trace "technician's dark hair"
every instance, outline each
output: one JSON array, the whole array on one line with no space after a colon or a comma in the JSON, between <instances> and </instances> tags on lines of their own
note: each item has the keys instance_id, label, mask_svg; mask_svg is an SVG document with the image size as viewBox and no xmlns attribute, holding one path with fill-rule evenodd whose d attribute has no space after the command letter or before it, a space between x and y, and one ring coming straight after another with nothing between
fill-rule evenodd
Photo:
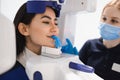
<instances>
[{"instance_id":1,"label":"technician's dark hair","mask_svg":"<svg viewBox=\"0 0 120 80\"><path fill-rule=\"evenodd\" d=\"M17 56L22 52L23 52L24 49L26 45L26 41L25 36L24 36L19 32L18 27L19 23L23 23L27 25L29 25L36 14L37 13L27 13L26 6L27 3L25 3L19 8L18 12L17 12L13 22L15 27L16 37L16 48ZM53 9L55 13L56 14L57 14L55 9L52 8L53 7L47 6L49 7Z\"/></svg>"}]
</instances>

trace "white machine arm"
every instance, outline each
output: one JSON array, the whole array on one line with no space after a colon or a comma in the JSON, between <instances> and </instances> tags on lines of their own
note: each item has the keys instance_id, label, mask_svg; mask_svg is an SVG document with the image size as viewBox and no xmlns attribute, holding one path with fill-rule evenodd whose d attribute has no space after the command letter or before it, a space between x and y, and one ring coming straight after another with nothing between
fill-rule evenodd
<instances>
[{"instance_id":1,"label":"white machine arm","mask_svg":"<svg viewBox=\"0 0 120 80\"><path fill-rule=\"evenodd\" d=\"M96 6L97 0L65 0L65 3L63 4L62 5L61 13L59 14L61 14L59 19L57 20L59 20L58 24L59 22L60 33L63 33L59 35L62 41L63 45L65 44L65 39L68 38L70 39L73 45L74 45L75 37L75 33L77 21L76 22L77 18L76 16L78 12L82 13L86 14L84 13L94 12L96 10Z\"/></svg>"}]
</instances>

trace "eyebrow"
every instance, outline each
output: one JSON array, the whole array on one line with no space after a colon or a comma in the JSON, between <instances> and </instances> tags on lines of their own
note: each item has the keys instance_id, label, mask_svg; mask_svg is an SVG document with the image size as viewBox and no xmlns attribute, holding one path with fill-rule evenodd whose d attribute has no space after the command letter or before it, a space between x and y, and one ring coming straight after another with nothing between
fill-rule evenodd
<instances>
[{"instance_id":1,"label":"eyebrow","mask_svg":"<svg viewBox=\"0 0 120 80\"><path fill-rule=\"evenodd\" d=\"M116 17L111 17L114 19L119 19L120 21L120 18Z\"/></svg>"},{"instance_id":2,"label":"eyebrow","mask_svg":"<svg viewBox=\"0 0 120 80\"><path fill-rule=\"evenodd\" d=\"M49 16L45 15L41 17L41 19L46 18L51 20L52 18ZM56 21L57 19L58 18L53 19Z\"/></svg>"},{"instance_id":3,"label":"eyebrow","mask_svg":"<svg viewBox=\"0 0 120 80\"><path fill-rule=\"evenodd\" d=\"M120 20L120 18L118 17L111 17L111 19L115 19ZM107 15L102 15L102 17L105 17Z\"/></svg>"}]
</instances>

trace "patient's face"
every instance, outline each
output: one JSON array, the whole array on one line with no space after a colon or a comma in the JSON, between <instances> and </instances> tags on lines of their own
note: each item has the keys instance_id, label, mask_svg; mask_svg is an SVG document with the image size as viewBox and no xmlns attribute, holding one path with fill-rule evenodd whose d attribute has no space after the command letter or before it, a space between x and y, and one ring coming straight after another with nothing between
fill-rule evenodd
<instances>
[{"instance_id":1,"label":"patient's face","mask_svg":"<svg viewBox=\"0 0 120 80\"><path fill-rule=\"evenodd\" d=\"M102 22L116 26L120 27L120 10L115 7L113 7L109 6L111 7L106 7L103 12L101 18L101 22Z\"/></svg>"},{"instance_id":2,"label":"patient's face","mask_svg":"<svg viewBox=\"0 0 120 80\"><path fill-rule=\"evenodd\" d=\"M58 36L59 30L57 24L57 20L55 14L55 13L52 8L47 7L45 13L41 14L36 14L36 15L33 19L30 25L28 25L28 28L29 34L30 35L26 36L27 42L27 44L26 44L29 50L29 48L34 48L36 49L41 47L42 46L54 47L54 40L50 37L53 35L54 35Z\"/></svg>"}]
</instances>

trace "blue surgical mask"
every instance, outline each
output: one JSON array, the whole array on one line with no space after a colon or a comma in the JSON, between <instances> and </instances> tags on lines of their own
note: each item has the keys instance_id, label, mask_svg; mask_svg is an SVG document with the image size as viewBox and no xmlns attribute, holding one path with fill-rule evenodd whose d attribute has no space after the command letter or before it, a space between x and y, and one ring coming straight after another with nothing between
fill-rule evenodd
<instances>
[{"instance_id":1,"label":"blue surgical mask","mask_svg":"<svg viewBox=\"0 0 120 80\"><path fill-rule=\"evenodd\" d=\"M108 40L114 40L120 38L120 27L114 26L109 24L103 23L101 23L99 27L100 31L100 34L103 39Z\"/></svg>"}]
</instances>

